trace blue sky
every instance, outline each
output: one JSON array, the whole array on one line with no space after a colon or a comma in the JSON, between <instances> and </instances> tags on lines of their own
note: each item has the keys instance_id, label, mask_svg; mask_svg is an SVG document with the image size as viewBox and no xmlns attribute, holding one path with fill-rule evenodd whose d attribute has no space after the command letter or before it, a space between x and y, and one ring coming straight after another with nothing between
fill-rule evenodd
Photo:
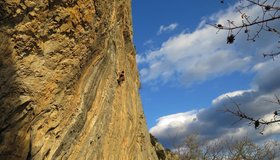
<instances>
[{"instance_id":1,"label":"blue sky","mask_svg":"<svg viewBox=\"0 0 280 160\"><path fill-rule=\"evenodd\" d=\"M196 29L203 18L228 7L228 5L221 5L218 0L217 1L209 0L188 0L188 4L183 0L175 0L171 2L167 0L157 1L156 0L152 1L145 0L141 1L133 0L133 18L134 38L134 42L136 46L137 52L140 55L152 49L160 47L161 43L167 40L170 36L178 34L183 31L190 32ZM149 128L156 124L156 119L163 115L171 114L193 109L199 107L209 106L211 104L211 100L223 93L235 90L244 89L248 88L252 76L238 73L210 80L204 83L186 88L183 86L171 83L152 86L142 83L141 96ZM179 25L172 31L158 35L158 33L160 26L165 25L167 26L176 22ZM139 70L141 70L142 65L139 65ZM148 43L152 41L152 44L146 44Z\"/></svg>"},{"instance_id":2,"label":"blue sky","mask_svg":"<svg viewBox=\"0 0 280 160\"><path fill-rule=\"evenodd\" d=\"M261 53L269 51L275 46L275 42L278 37L265 33L262 36L263 38L254 43L246 41L245 35L241 35L236 38L237 42L232 45L226 44L226 32L222 32L216 33L217 30L206 24L207 22L216 23L223 23L228 19L238 19L239 14L234 12L235 1L230 0L223 4L219 3L219 0L174 0L170 1L164 0L159 1L137 0L133 0L133 16L134 42L138 53L137 60L142 84L140 92L148 126L151 132L167 146L173 133L181 139L192 130L199 130L202 136L212 139L229 136L233 130L242 130L242 133L238 132L233 135L238 136L255 132L253 129L244 131L244 122L237 126L231 125L234 118L224 114L220 115L216 110L222 107L231 105L225 97L229 95L236 100L244 104L244 110L249 109L256 111L256 116L263 117L269 112L277 106L271 105L264 110L261 106L258 108L252 108L252 106L265 105L263 102L265 98L273 98L271 95L280 93L278 89L279 83L276 79L280 78L280 74L278 73L279 61L273 61L263 58ZM261 139L266 138L278 133L278 129L271 130ZM259 12L259 8L253 8L249 11L253 18ZM219 133L214 132L210 134L208 126L216 126L215 130L219 131ZM206 124L204 120L213 121ZM257 134L254 139L260 139ZM221 120L228 122L221 124ZM196 123L191 119L197 119Z\"/></svg>"}]
</instances>

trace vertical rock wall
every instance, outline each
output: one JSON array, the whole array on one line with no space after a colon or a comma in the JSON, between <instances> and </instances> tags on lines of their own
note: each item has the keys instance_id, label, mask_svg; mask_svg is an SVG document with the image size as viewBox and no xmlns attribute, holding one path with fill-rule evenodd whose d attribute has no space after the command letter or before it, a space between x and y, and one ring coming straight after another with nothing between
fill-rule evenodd
<instances>
[{"instance_id":1,"label":"vertical rock wall","mask_svg":"<svg viewBox=\"0 0 280 160\"><path fill-rule=\"evenodd\" d=\"M139 81L135 57L135 51L132 39L131 4L130 0L0 0L0 160L33 159L37 160L44 159L69 159L74 160L79 159L100 160L104 159L113 160L150 160L157 159L155 152L152 148L143 113L138 91ZM123 81L118 81L121 71L124 71Z\"/></svg>"}]
</instances>

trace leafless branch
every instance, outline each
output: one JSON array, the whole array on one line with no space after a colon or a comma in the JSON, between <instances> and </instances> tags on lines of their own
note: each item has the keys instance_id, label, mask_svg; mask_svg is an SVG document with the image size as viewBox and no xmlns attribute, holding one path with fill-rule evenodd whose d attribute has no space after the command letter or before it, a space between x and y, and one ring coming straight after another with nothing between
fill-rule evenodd
<instances>
[{"instance_id":1,"label":"leafless branch","mask_svg":"<svg viewBox=\"0 0 280 160\"><path fill-rule=\"evenodd\" d=\"M240 1L240 5L236 8L237 12L240 13L240 21L241 22L237 23L231 20L226 20L228 21L224 24L215 24L211 25L218 29L218 31L223 30L228 31L227 42L228 44L232 44L235 40L237 35L243 31L247 36L247 40L255 42L257 38L261 38L262 37L261 32L265 31L271 33L275 35L279 38L280 34L279 26L275 25L272 24L277 21L280 20L280 4L278 0L238 0ZM274 51L270 53L263 53L264 58L269 57L271 57L274 61L274 58L280 55L279 47L275 49L279 51ZM261 11L259 15L249 15L251 14L247 11L253 8L251 7L258 7ZM222 0L221 3L224 3L224 0ZM279 40L278 43L280 43Z\"/></svg>"},{"instance_id":2,"label":"leafless branch","mask_svg":"<svg viewBox=\"0 0 280 160\"><path fill-rule=\"evenodd\" d=\"M273 114L273 118L269 120L265 120L260 118L255 118L252 116L251 116L244 112L240 109L240 105L235 102L231 97L227 96L229 99L234 105L235 109L230 109L226 107L223 111L231 114L237 117L239 117L239 120L236 122L234 124L242 120L246 120L249 121L249 124L254 125L255 129L257 129L261 128L260 134L261 133L262 135L264 131L266 126L276 123L280 122L278 115L280 112L280 110L277 110L272 113ZM280 99L276 94L275 96L275 100L269 102L278 104L280 107Z\"/></svg>"}]
</instances>

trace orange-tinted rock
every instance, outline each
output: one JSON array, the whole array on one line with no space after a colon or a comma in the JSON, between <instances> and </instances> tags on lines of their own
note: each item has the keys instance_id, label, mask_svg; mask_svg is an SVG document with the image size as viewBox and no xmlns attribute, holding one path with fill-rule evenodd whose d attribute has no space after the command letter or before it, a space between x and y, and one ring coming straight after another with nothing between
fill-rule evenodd
<instances>
[{"instance_id":1,"label":"orange-tinted rock","mask_svg":"<svg viewBox=\"0 0 280 160\"><path fill-rule=\"evenodd\" d=\"M100 160L104 159L113 160L153 160L158 158L151 144L143 113L138 90L140 84L135 57L135 51L132 39L131 4L130 0L39 0L35 1L4 0L0 1L0 159L16 160L21 159L81 159ZM117 81L120 71L125 71L125 79L120 86Z\"/></svg>"}]
</instances>

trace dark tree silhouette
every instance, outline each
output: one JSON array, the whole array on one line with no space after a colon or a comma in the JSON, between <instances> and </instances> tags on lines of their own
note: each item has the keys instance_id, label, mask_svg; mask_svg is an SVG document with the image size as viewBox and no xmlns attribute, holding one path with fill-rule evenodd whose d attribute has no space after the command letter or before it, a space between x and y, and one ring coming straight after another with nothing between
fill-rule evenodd
<instances>
[{"instance_id":1,"label":"dark tree silhouette","mask_svg":"<svg viewBox=\"0 0 280 160\"><path fill-rule=\"evenodd\" d=\"M250 137L244 137L240 139L232 138L228 138L224 139L222 138L218 138L214 141L207 140L199 138L199 134L193 134L186 136L185 140L180 144L174 150L179 156L183 160L242 160L257 160L255 159L264 160L276 160L279 155L279 141L274 140L272 141L267 141L261 144L255 143L253 141Z\"/></svg>"},{"instance_id":2,"label":"dark tree silhouette","mask_svg":"<svg viewBox=\"0 0 280 160\"><path fill-rule=\"evenodd\" d=\"M270 57L274 59L276 56L280 55L280 46L279 48L280 42L280 26L277 26L277 21L279 25L280 17L280 0L239 0L239 4L236 8L236 11L240 13L240 21L236 22L232 20L228 20L223 24L214 24L213 26L219 30L217 31L224 30L228 31L227 41L228 45L234 43L236 36L242 32L247 35L247 40L250 41L255 42L258 38L262 38L260 34L262 32L269 32L275 36L279 37L279 40L274 43L279 43L278 47L269 53L263 53L263 57ZM257 15L250 15L249 11L254 7L259 7L261 12ZM220 0L221 3L225 3L227 0Z\"/></svg>"}]
</instances>

